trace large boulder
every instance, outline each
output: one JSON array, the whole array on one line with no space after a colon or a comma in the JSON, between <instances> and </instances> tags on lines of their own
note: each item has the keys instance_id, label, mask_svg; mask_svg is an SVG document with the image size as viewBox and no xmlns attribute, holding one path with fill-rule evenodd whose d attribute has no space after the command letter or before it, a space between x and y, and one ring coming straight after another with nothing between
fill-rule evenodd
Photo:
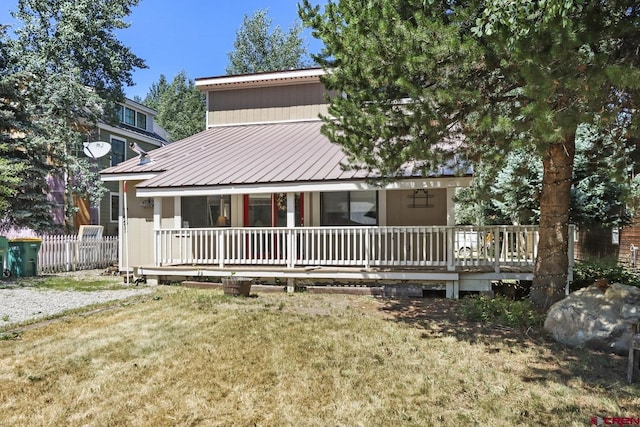
<instances>
[{"instance_id":1,"label":"large boulder","mask_svg":"<svg viewBox=\"0 0 640 427\"><path fill-rule=\"evenodd\" d=\"M640 320L640 288L618 284L613 284L607 287L599 283L574 292L564 299L554 304L548 312L544 325L545 329L552 334L556 340L567 345L577 347L587 347L612 352L623 355L628 354L630 339L630 321Z\"/></svg>"}]
</instances>

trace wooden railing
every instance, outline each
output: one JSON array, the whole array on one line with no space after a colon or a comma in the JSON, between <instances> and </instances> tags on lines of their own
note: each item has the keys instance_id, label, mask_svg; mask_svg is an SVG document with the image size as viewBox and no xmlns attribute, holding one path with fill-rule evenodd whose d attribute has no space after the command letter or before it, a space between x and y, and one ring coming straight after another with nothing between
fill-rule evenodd
<instances>
[{"instance_id":1,"label":"wooden railing","mask_svg":"<svg viewBox=\"0 0 640 427\"><path fill-rule=\"evenodd\" d=\"M378 227L310 227L288 228L209 228L163 229L155 230L155 262L156 266L173 265L215 265L221 267L232 265L277 265L289 267L324 266L357 266L366 268L395 266L412 267L444 267L452 271L461 266L474 266L493 267L497 272L503 266L534 266L539 238L537 226L498 226L486 227L446 226L416 227L382 226Z\"/></svg>"}]
</instances>

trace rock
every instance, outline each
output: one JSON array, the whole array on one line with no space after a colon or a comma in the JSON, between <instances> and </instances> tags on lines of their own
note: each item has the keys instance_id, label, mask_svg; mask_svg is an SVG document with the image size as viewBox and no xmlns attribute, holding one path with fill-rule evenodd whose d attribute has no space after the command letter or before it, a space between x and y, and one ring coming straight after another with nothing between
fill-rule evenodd
<instances>
[{"instance_id":1,"label":"rock","mask_svg":"<svg viewBox=\"0 0 640 427\"><path fill-rule=\"evenodd\" d=\"M564 299L553 305L547 315L544 325L545 329L553 335L554 339L569 346L590 348L612 352L622 355L628 354L630 339L630 320L640 320L640 288L613 283L603 291L596 284L574 292Z\"/></svg>"}]
</instances>

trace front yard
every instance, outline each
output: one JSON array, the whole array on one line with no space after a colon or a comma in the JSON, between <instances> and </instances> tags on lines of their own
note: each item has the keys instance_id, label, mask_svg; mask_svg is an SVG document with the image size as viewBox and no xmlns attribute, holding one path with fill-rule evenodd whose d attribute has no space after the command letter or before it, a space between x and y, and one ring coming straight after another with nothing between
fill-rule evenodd
<instances>
[{"instance_id":1,"label":"front yard","mask_svg":"<svg viewBox=\"0 0 640 427\"><path fill-rule=\"evenodd\" d=\"M262 294L249 298L230 298L217 291L161 286L152 293L84 315L79 313L4 335L0 345L0 412L3 425L60 425L75 426L136 425L263 425L319 426L332 425L366 426L503 425L588 425L593 417L640 417L640 386L625 383L626 358L582 350L570 350L548 340L541 331L514 329L462 320L459 301L435 299L413 300L389 300L340 295Z\"/></svg>"}]
</instances>

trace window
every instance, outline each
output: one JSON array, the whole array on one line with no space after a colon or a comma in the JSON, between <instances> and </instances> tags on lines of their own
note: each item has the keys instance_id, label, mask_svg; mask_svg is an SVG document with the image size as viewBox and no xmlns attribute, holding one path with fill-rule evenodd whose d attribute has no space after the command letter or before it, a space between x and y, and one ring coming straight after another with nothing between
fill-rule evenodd
<instances>
[{"instance_id":1,"label":"window","mask_svg":"<svg viewBox=\"0 0 640 427\"><path fill-rule=\"evenodd\" d=\"M136 125L138 128L146 130L146 115L142 113L138 112L137 111L136 117L137 117L136 121Z\"/></svg>"},{"instance_id":2,"label":"window","mask_svg":"<svg viewBox=\"0 0 640 427\"><path fill-rule=\"evenodd\" d=\"M110 222L115 223L119 222L119 212L120 214L119 206L120 196L116 193L110 193Z\"/></svg>"},{"instance_id":3,"label":"window","mask_svg":"<svg viewBox=\"0 0 640 427\"><path fill-rule=\"evenodd\" d=\"M208 214L208 226L213 227L226 227L230 226L231 211L231 198L228 194L223 196L207 196Z\"/></svg>"},{"instance_id":4,"label":"window","mask_svg":"<svg viewBox=\"0 0 640 427\"><path fill-rule=\"evenodd\" d=\"M377 225L377 191L354 191L352 192L327 192L321 194L321 225L331 226L334 225Z\"/></svg>"},{"instance_id":5,"label":"window","mask_svg":"<svg viewBox=\"0 0 640 427\"><path fill-rule=\"evenodd\" d=\"M124 122L125 123L129 125L135 126L136 112L132 109L125 107Z\"/></svg>"},{"instance_id":6,"label":"window","mask_svg":"<svg viewBox=\"0 0 640 427\"><path fill-rule=\"evenodd\" d=\"M125 141L114 138L111 138L111 147L112 145L111 154L111 166L114 166L125 160L125 145L126 147Z\"/></svg>"},{"instance_id":7,"label":"window","mask_svg":"<svg viewBox=\"0 0 640 427\"><path fill-rule=\"evenodd\" d=\"M119 106L116 112L120 123L124 123L128 125L134 126L144 130L148 129L147 128L147 118L146 114L124 106Z\"/></svg>"},{"instance_id":8,"label":"window","mask_svg":"<svg viewBox=\"0 0 640 427\"><path fill-rule=\"evenodd\" d=\"M246 221L246 225L252 227L271 227L271 222L272 206L271 204L272 194L252 194L248 196L248 205L247 209L248 217Z\"/></svg>"},{"instance_id":9,"label":"window","mask_svg":"<svg viewBox=\"0 0 640 427\"><path fill-rule=\"evenodd\" d=\"M117 114L117 117L120 123L123 123L124 121L124 107L122 106L118 106L116 114Z\"/></svg>"}]
</instances>

